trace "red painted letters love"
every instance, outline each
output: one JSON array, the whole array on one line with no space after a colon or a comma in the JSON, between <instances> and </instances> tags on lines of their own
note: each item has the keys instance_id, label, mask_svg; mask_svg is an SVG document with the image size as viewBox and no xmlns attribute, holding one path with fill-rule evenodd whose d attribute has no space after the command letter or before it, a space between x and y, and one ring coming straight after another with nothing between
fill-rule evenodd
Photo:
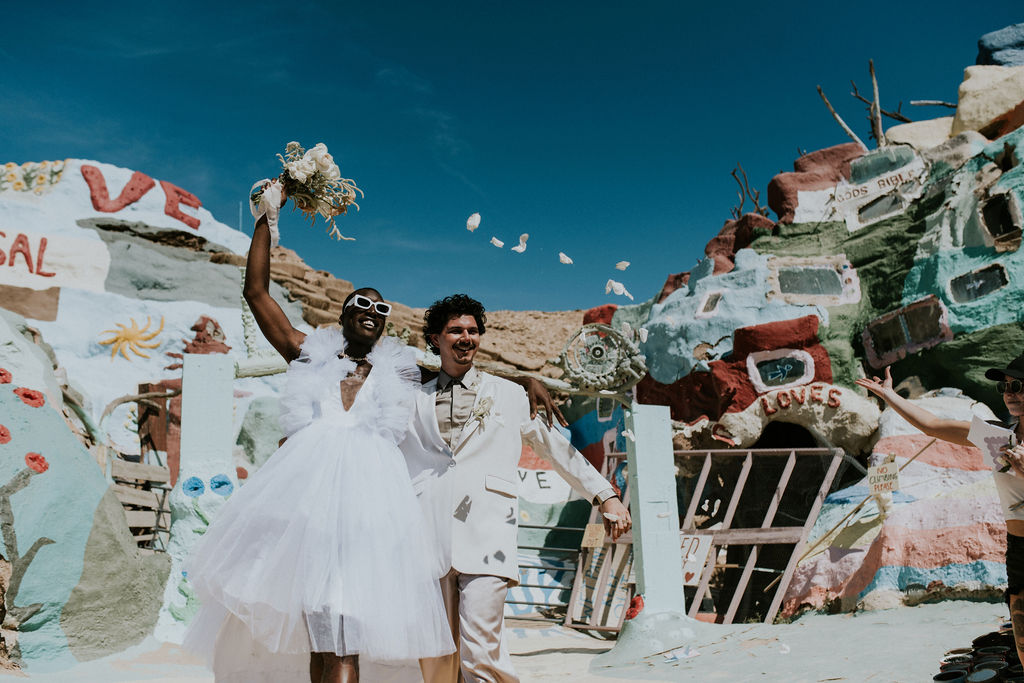
<instances>
[{"instance_id":1,"label":"red painted letters love","mask_svg":"<svg viewBox=\"0 0 1024 683\"><path fill-rule=\"evenodd\" d=\"M161 179L159 182L165 193L166 198L165 205L165 214L171 217L179 220L191 227L198 230L200 223L199 219L184 213L180 210L179 205L182 204L194 208L199 208L201 204L200 200L193 194Z\"/></svg>"},{"instance_id":2,"label":"red painted letters love","mask_svg":"<svg viewBox=\"0 0 1024 683\"><path fill-rule=\"evenodd\" d=\"M151 189L155 184L152 178L136 170L115 200L110 200L105 179L97 167L89 165L82 165L81 172L89 187L91 200L95 210L103 212L114 213L137 201Z\"/></svg>"},{"instance_id":3,"label":"red painted letters love","mask_svg":"<svg viewBox=\"0 0 1024 683\"><path fill-rule=\"evenodd\" d=\"M116 199L110 200L106 182L101 170L95 166L84 164L81 168L82 174L90 190L90 196L94 210L110 213L117 212L136 202L155 186L155 181L145 174L135 171ZM166 196L164 211L167 216L174 218L197 230L200 225L200 220L181 211L180 204L198 209L202 206L201 201L193 194L166 181L160 180L160 184Z\"/></svg>"}]
</instances>

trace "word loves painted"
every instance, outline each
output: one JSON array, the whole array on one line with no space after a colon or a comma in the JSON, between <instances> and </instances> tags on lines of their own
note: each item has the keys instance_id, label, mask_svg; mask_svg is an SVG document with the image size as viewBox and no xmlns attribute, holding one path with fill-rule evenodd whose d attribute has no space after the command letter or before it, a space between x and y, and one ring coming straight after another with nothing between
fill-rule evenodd
<instances>
[{"instance_id":1,"label":"word loves painted","mask_svg":"<svg viewBox=\"0 0 1024 683\"><path fill-rule=\"evenodd\" d=\"M48 241L46 237L39 238L35 248L34 257L32 243L27 235L23 233L18 233L11 243L9 249L5 249L4 242L8 235L0 230L0 266L6 265L13 268L19 263L25 264L20 268L27 268L28 273L38 277L46 278L54 277L56 273L44 270L44 259Z\"/></svg>"},{"instance_id":2,"label":"word loves painted","mask_svg":"<svg viewBox=\"0 0 1024 683\"><path fill-rule=\"evenodd\" d=\"M97 211L108 213L115 213L138 201L155 186L155 180L136 170L116 198L110 199L106 181L101 170L94 166L83 163L81 173L89 188L93 208ZM200 220L193 216L186 214L180 209L181 204L198 210L202 205L201 201L193 194L166 181L159 181L165 196L164 211L166 215L182 222L195 230L199 230Z\"/></svg>"},{"instance_id":3,"label":"word loves painted","mask_svg":"<svg viewBox=\"0 0 1024 683\"><path fill-rule=\"evenodd\" d=\"M759 400L765 415L771 415L783 410L787 410L795 405L799 406L816 403L826 405L833 408L838 408L841 404L841 392L838 388L820 384L810 384L812 385L794 388L778 390L762 395Z\"/></svg>"}]
</instances>

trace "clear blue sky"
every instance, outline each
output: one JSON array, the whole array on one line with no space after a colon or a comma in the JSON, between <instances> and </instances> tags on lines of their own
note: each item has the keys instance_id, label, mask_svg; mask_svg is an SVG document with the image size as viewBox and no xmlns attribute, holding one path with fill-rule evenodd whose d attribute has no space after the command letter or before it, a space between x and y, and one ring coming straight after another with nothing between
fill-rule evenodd
<instances>
[{"instance_id":1,"label":"clear blue sky","mask_svg":"<svg viewBox=\"0 0 1024 683\"><path fill-rule=\"evenodd\" d=\"M1024 20L1019 3L1001 0L972 11L961 2L837 3L641 2L245 2L226 10L217 3L18 3L5 8L0 35L0 162L74 157L96 159L145 172L193 191L220 221L237 227L239 203L254 180L279 172L275 156L289 140L326 143L346 174L367 192L360 211L340 219L342 231L358 240L337 244L290 212L282 220L283 244L297 250L309 264L361 285L375 285L389 298L419 307L452 291L469 291L492 309L570 309L628 300L603 293L607 278L620 279L640 302L656 294L668 274L690 269L737 202L730 170L740 161L763 196L773 174L790 168L798 149L813 150L847 141L814 92L818 83L866 141L868 128L863 107L848 95L850 78L869 93L868 58L875 58L883 105L920 119L946 115L949 110L908 106L911 99L955 99L963 68L974 63L979 35ZM464 221L474 211L483 214L481 229L469 234ZM508 251L523 231L531 235L525 254ZM559 265L558 251L569 253L576 265ZM501 251L488 244L492 234L507 243ZM620 259L633 262L625 273L613 269Z\"/></svg>"}]
</instances>

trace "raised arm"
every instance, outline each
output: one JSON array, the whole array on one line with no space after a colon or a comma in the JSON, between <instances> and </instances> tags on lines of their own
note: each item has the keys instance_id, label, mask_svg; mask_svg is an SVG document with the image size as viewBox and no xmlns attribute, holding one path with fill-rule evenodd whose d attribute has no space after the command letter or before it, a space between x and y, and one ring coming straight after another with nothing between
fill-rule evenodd
<instances>
[{"instance_id":1,"label":"raised arm","mask_svg":"<svg viewBox=\"0 0 1024 683\"><path fill-rule=\"evenodd\" d=\"M270 232L265 214L257 220L248 254L243 294L264 336L288 363L298 357L301 345L305 337L303 333L293 327L278 303L271 297L269 289L270 277Z\"/></svg>"},{"instance_id":2,"label":"raised arm","mask_svg":"<svg viewBox=\"0 0 1024 683\"><path fill-rule=\"evenodd\" d=\"M606 531L614 540L631 529L632 521L628 510L614 492L611 486L578 450L556 429L544 426L540 420L533 418L522 423L520 430L524 441L533 449L535 453L550 463L559 474L570 486L587 499L595 502L600 499L599 509Z\"/></svg>"},{"instance_id":3,"label":"raised arm","mask_svg":"<svg viewBox=\"0 0 1024 683\"><path fill-rule=\"evenodd\" d=\"M904 398L893 390L890 369L886 367L884 380L877 377L858 379L854 382L881 399L914 427L929 436L960 445L973 446L967 439L970 428L969 422L941 418Z\"/></svg>"}]
</instances>

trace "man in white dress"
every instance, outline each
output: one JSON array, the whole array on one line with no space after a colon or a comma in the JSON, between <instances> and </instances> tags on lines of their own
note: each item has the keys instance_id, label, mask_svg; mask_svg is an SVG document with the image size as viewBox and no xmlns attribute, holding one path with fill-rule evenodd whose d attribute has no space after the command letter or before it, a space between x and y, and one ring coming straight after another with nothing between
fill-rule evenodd
<instances>
[{"instance_id":1,"label":"man in white dress","mask_svg":"<svg viewBox=\"0 0 1024 683\"><path fill-rule=\"evenodd\" d=\"M442 591L457 650L453 655L420 662L424 680L430 683L482 682L509 683L518 681L503 636L503 611L507 589L519 583L517 556L518 501L517 468L524 441L551 464L573 489L600 507L607 530L615 539L631 527L630 515L609 484L568 440L539 417L531 419L527 395L518 384L477 370L473 363L487 321L482 304L461 293L434 303L426 313L424 333L430 347L441 355L440 376L423 384L418 399L413 427L401 446L425 514L433 526L440 551Z\"/></svg>"}]
</instances>

